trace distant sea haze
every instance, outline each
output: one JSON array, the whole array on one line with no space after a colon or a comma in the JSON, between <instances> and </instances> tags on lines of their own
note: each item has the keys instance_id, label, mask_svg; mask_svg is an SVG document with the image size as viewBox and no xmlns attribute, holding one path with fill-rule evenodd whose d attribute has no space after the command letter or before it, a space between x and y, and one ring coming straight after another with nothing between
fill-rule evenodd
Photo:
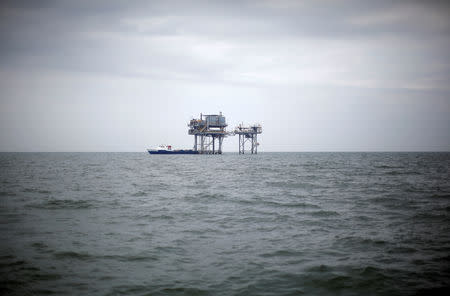
<instances>
[{"instance_id":1,"label":"distant sea haze","mask_svg":"<svg viewBox=\"0 0 450 296\"><path fill-rule=\"evenodd\" d=\"M144 153L0 153L0 236L0 294L5 295L325 295L445 295L449 293L450 265L450 153L261 153L254 155L227 153L220 155L151 155Z\"/></svg>"}]
</instances>

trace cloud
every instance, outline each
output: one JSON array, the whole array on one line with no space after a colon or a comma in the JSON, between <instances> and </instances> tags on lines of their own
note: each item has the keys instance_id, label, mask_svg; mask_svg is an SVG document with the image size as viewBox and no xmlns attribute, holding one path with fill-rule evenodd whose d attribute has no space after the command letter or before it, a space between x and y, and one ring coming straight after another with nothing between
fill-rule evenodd
<instances>
[{"instance_id":1,"label":"cloud","mask_svg":"<svg viewBox=\"0 0 450 296\"><path fill-rule=\"evenodd\" d=\"M447 88L449 76L448 55L442 48L450 45L448 11L436 9L434 4L426 6L411 2L394 3L389 2L333 1L318 2L276 1L244 1L238 5L234 2L186 1L134 1L125 3L121 1L92 2L74 1L14 2L3 2L0 59L3 66L60 69L67 71L93 72L125 76L147 76L151 78L209 80L232 83L321 84L353 85L373 87L402 87ZM430 57L437 61L429 64Z\"/></svg>"}]
</instances>

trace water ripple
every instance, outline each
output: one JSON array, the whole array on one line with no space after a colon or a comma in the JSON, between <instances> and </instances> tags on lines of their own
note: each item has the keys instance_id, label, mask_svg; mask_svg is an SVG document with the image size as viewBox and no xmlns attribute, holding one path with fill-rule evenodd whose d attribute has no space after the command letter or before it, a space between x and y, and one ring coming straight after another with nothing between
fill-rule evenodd
<instances>
[{"instance_id":1,"label":"water ripple","mask_svg":"<svg viewBox=\"0 0 450 296\"><path fill-rule=\"evenodd\" d=\"M0 153L0 234L3 242L0 246L0 293L7 295L245 295L409 295L448 294L450 239L450 153L263 153L256 155L236 155L152 157L145 153Z\"/></svg>"}]
</instances>

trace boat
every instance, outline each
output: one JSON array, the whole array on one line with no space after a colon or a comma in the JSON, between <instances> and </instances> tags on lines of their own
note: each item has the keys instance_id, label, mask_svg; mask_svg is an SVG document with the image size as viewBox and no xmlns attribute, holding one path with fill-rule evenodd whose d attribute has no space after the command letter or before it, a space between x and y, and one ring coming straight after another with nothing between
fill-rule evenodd
<instances>
[{"instance_id":1,"label":"boat","mask_svg":"<svg viewBox=\"0 0 450 296\"><path fill-rule=\"evenodd\" d=\"M190 149L177 149L173 150L171 145L161 145L154 149L148 149L146 150L150 153L148 154L199 154L199 151L194 150Z\"/></svg>"}]
</instances>

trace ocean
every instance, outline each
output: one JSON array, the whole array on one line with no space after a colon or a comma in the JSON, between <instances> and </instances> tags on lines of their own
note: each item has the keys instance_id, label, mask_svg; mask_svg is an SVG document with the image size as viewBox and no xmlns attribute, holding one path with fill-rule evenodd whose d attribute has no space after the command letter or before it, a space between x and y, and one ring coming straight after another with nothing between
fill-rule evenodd
<instances>
[{"instance_id":1,"label":"ocean","mask_svg":"<svg viewBox=\"0 0 450 296\"><path fill-rule=\"evenodd\" d=\"M256 155L226 153L222 155L150 155L143 153L0 153L0 295L345 295L413 295L448 294L450 283L450 153L260 153Z\"/></svg>"}]
</instances>

